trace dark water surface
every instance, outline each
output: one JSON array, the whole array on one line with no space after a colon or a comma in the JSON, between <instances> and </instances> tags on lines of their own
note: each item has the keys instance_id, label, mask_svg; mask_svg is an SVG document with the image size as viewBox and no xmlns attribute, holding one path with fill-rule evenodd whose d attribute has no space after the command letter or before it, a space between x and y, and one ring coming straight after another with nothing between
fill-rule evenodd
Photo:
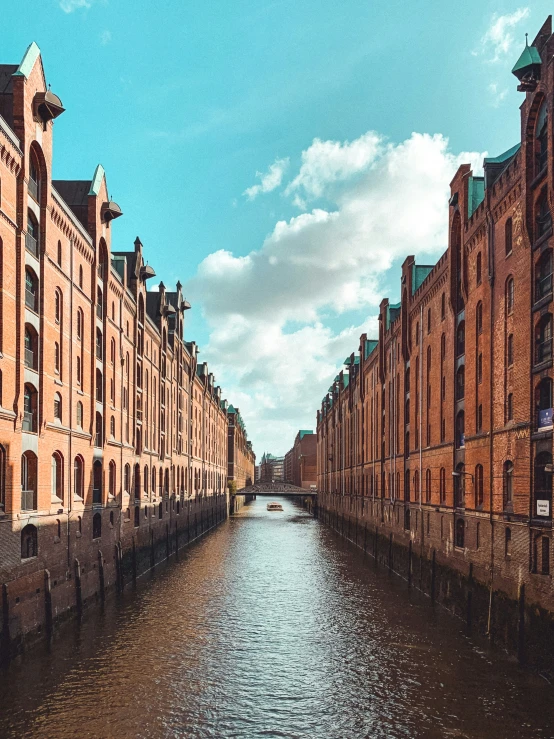
<instances>
[{"instance_id":1,"label":"dark water surface","mask_svg":"<svg viewBox=\"0 0 554 739\"><path fill-rule=\"evenodd\" d=\"M413 592L410 596L405 582L389 574L285 498L283 514L266 512L267 498L259 498L211 534L180 553L180 558L139 582L137 589L87 614L80 628L75 624L58 634L50 651L39 647L0 673L0 737L104 738L133 739L137 737L362 739L366 737L458 737L501 738L554 737L554 688L502 656L466 640L460 623Z\"/></svg>"}]
</instances>

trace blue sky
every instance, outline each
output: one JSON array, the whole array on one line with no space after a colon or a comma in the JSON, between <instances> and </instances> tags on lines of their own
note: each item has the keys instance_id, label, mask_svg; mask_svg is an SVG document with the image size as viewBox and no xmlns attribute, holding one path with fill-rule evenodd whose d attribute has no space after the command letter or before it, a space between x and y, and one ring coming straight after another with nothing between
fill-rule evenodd
<instances>
[{"instance_id":1,"label":"blue sky","mask_svg":"<svg viewBox=\"0 0 554 739\"><path fill-rule=\"evenodd\" d=\"M54 178L90 178L98 161L105 165L111 194L125 212L113 231L116 249L130 248L137 233L144 243L147 256L165 283L184 282L192 303L186 337L197 340L230 401L241 408L256 451L286 452L297 429L314 427L316 408L345 355L356 348L360 330L373 330L377 302L384 294L396 298L398 265L409 252L432 264L446 244L446 187L460 161L479 163L483 153L498 154L518 141L520 96L510 70L524 43L525 31L533 38L552 6L544 0L532 4L467 0L455 7L446 2L290 0L179 1L75 0L5 0L2 10L4 33L0 62L17 63L33 39L41 49L48 81L68 110L55 124Z\"/></svg>"}]
</instances>

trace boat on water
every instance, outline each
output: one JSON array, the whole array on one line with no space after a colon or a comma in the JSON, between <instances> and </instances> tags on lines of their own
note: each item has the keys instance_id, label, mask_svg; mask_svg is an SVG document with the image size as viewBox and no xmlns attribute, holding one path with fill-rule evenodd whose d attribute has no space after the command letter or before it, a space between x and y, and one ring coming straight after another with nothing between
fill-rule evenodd
<instances>
[{"instance_id":1,"label":"boat on water","mask_svg":"<svg viewBox=\"0 0 554 739\"><path fill-rule=\"evenodd\" d=\"M270 511L283 511L283 508L281 504L274 502L272 502L267 504L267 510Z\"/></svg>"}]
</instances>

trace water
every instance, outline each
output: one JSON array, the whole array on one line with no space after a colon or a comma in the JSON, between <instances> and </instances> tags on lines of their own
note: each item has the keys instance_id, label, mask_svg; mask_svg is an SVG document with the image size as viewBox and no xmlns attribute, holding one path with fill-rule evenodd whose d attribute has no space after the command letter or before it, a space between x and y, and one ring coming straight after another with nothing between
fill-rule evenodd
<instances>
[{"instance_id":1,"label":"water","mask_svg":"<svg viewBox=\"0 0 554 739\"><path fill-rule=\"evenodd\" d=\"M74 623L59 633L51 649L37 648L0 673L0 737L131 739L136 737L342 739L471 737L491 739L554 737L554 687L527 673L503 655L465 639L461 624L414 592L408 593L406 583L373 566L373 561L302 511L296 503L283 498L284 513L266 512L267 499L260 498L216 530L180 554L180 560L157 569L155 575L141 580L136 590L108 603L104 612L89 611L80 627Z\"/></svg>"}]
</instances>

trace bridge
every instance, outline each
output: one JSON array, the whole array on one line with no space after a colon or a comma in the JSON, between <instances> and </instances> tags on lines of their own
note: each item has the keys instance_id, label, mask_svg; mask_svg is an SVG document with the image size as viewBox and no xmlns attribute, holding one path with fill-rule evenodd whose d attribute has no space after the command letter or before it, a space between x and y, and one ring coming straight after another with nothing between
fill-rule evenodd
<instances>
[{"instance_id":1,"label":"bridge","mask_svg":"<svg viewBox=\"0 0 554 739\"><path fill-rule=\"evenodd\" d=\"M259 483L237 490L236 494L240 495L272 496L279 495L303 497L317 495L317 491L298 487L294 485L286 483L277 483Z\"/></svg>"}]
</instances>

